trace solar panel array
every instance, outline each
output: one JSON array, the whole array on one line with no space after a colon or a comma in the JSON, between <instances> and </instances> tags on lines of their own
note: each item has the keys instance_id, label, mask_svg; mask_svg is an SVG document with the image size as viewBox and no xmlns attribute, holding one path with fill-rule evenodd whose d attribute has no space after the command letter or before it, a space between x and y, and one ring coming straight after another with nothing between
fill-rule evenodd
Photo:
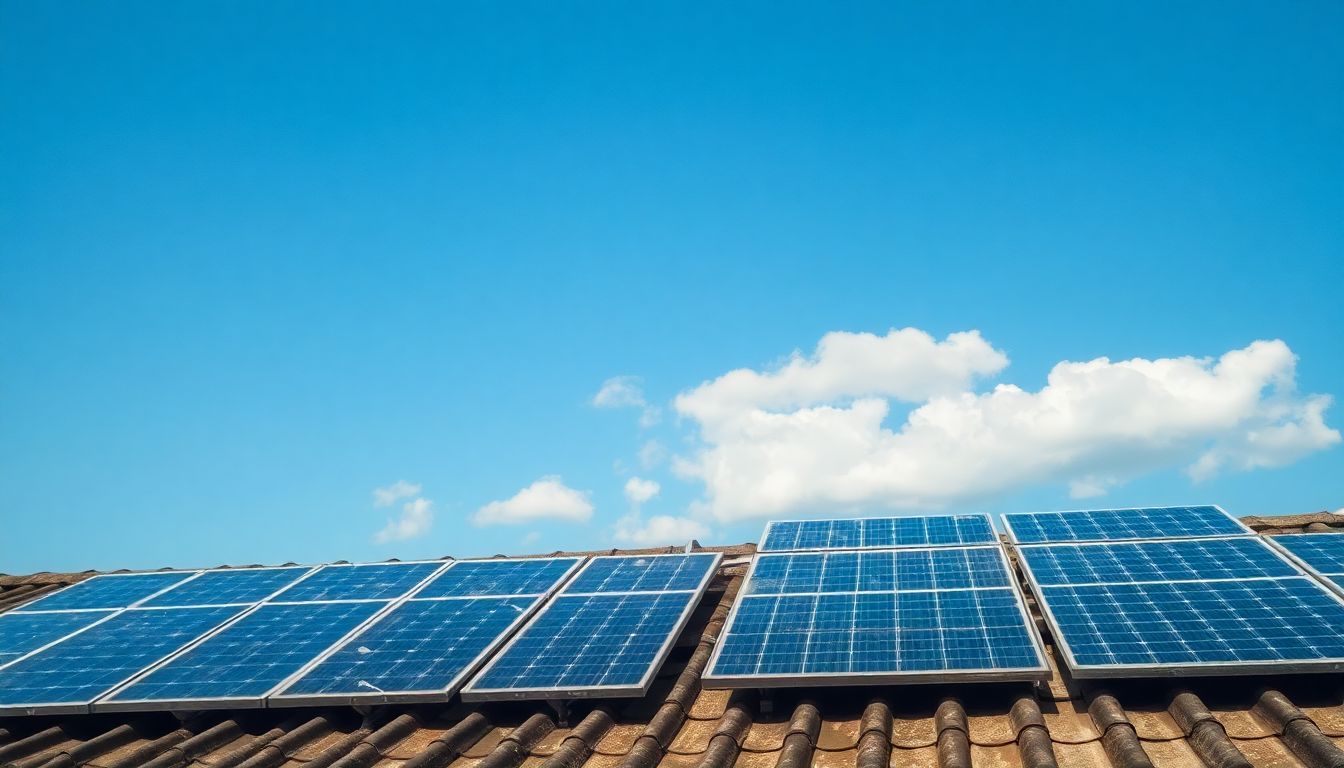
<instances>
[{"instance_id":1,"label":"solar panel array","mask_svg":"<svg viewBox=\"0 0 1344 768\"><path fill-rule=\"evenodd\" d=\"M0 714L275 706L315 703L446 699L582 562L582 557L516 560L392 563L106 575L89 579L0 616Z\"/></svg>"},{"instance_id":2,"label":"solar panel array","mask_svg":"<svg viewBox=\"0 0 1344 768\"><path fill-rule=\"evenodd\" d=\"M1320 533L1286 535L1271 537L1273 541L1285 550L1308 570L1344 593L1344 533Z\"/></svg>"},{"instance_id":3,"label":"solar panel array","mask_svg":"<svg viewBox=\"0 0 1344 768\"><path fill-rule=\"evenodd\" d=\"M768 552L757 555L703 678L709 688L801 686L935 682L954 680L1037 680L1050 675L1043 651L1004 555L985 516L946 517L866 519L861 530L923 532L915 535L884 535L858 541L886 542L886 549L852 547L848 550L801 552ZM810 530L769 523L765 538L780 548L821 542L820 537L806 542L793 531ZM976 541L988 538L994 545L954 546L959 540ZM911 541L948 544L937 548L910 548Z\"/></svg>"},{"instance_id":4,"label":"solar panel array","mask_svg":"<svg viewBox=\"0 0 1344 768\"><path fill-rule=\"evenodd\" d=\"M1344 603L1261 539L1215 506L1132 510L1134 519L1121 519L1126 511L1100 510L1090 522L1086 512L1004 515L1011 534L1018 542L1020 561L1073 675L1079 678L1167 675L1212 675L1344 669ZM1220 529L1234 535L1214 538Z\"/></svg>"},{"instance_id":5,"label":"solar panel array","mask_svg":"<svg viewBox=\"0 0 1344 768\"><path fill-rule=\"evenodd\" d=\"M953 515L794 521L772 521L767 524L758 552L877 549L905 547L958 546L978 544L998 544L989 516L981 514Z\"/></svg>"},{"instance_id":6,"label":"solar panel array","mask_svg":"<svg viewBox=\"0 0 1344 768\"><path fill-rule=\"evenodd\" d=\"M566 699L590 696L643 696L703 593L720 560L717 552L669 555L615 556L594 558L503 647L461 691L464 701L512 699Z\"/></svg>"}]
</instances>

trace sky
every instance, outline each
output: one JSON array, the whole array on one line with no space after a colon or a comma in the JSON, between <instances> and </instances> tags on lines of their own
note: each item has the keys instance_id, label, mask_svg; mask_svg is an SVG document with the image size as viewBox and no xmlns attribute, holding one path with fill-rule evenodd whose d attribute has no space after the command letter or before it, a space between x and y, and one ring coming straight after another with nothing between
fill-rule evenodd
<instances>
[{"instance_id":1,"label":"sky","mask_svg":"<svg viewBox=\"0 0 1344 768\"><path fill-rule=\"evenodd\" d=\"M768 519L887 513L990 512L1216 502L1235 514L1282 514L1344 508L1344 303L1344 7L1336 3L1266 4L994 4L374 3L248 2L222 3L0 3L0 550L0 572L468 556L675 543L754 541Z\"/></svg>"}]
</instances>

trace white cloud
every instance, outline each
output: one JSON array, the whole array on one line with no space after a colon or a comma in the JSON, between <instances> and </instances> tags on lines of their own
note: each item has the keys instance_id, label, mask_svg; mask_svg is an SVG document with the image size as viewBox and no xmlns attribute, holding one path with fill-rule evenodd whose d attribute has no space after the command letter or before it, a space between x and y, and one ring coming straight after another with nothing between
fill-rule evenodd
<instances>
[{"instance_id":1,"label":"white cloud","mask_svg":"<svg viewBox=\"0 0 1344 768\"><path fill-rule=\"evenodd\" d=\"M640 410L639 425L644 428L650 427L658 423L661 418L661 409L649 403L644 396L640 378L633 376L617 376L606 380L591 400L591 404L596 407L609 409L636 408Z\"/></svg>"},{"instance_id":2,"label":"white cloud","mask_svg":"<svg viewBox=\"0 0 1344 768\"><path fill-rule=\"evenodd\" d=\"M428 533L432 526L434 514L432 501L424 498L417 498L404 504L400 516L388 520L387 524L373 537L376 543L385 543L413 539Z\"/></svg>"},{"instance_id":3,"label":"white cloud","mask_svg":"<svg viewBox=\"0 0 1344 768\"><path fill-rule=\"evenodd\" d=\"M1324 423L1329 396L1298 394L1295 389L1295 356L1283 341L1259 341L1214 359L1188 357L1057 363L1045 386L1034 393L1007 383L978 394L971 386L975 378L1001 372L1008 360L976 332L953 334L941 341L913 328L882 335L828 333L809 358L797 353L775 371L735 370L677 397L677 411L697 422L701 446L673 466L680 475L705 482L706 496L696 509L721 521L803 512L867 508L929 508L1034 484L1067 482L1073 495L1086 499L1147 471L1183 465L1194 480L1205 479L1221 471L1279 466L1340 442L1340 433ZM886 427L891 398L918 404L898 428Z\"/></svg>"},{"instance_id":4,"label":"white cloud","mask_svg":"<svg viewBox=\"0 0 1344 768\"><path fill-rule=\"evenodd\" d=\"M506 500L493 501L479 508L473 516L473 522L478 525L513 524L543 520L558 520L574 522L586 522L591 518L594 508L587 493L566 487L559 476L547 476L539 479Z\"/></svg>"},{"instance_id":5,"label":"white cloud","mask_svg":"<svg viewBox=\"0 0 1344 768\"><path fill-rule=\"evenodd\" d=\"M709 530L703 522L688 517L654 516L645 521L637 512L622 518L616 524L614 537L619 543L645 547L687 543L692 539L701 539L709 536Z\"/></svg>"},{"instance_id":6,"label":"white cloud","mask_svg":"<svg viewBox=\"0 0 1344 768\"><path fill-rule=\"evenodd\" d=\"M630 477L624 485L625 496L632 504L639 505L644 503L657 496L661 489L660 485L657 481L643 479L636 477Z\"/></svg>"},{"instance_id":7,"label":"white cloud","mask_svg":"<svg viewBox=\"0 0 1344 768\"><path fill-rule=\"evenodd\" d=\"M648 440L641 447L638 454L638 458L641 465L644 469L650 469L662 463L667 458L667 451L661 443L656 440Z\"/></svg>"},{"instance_id":8,"label":"white cloud","mask_svg":"<svg viewBox=\"0 0 1344 768\"><path fill-rule=\"evenodd\" d=\"M380 508L389 506L402 499L418 495L422 489L421 485L408 482L404 480L400 480L388 486L376 489L372 492L374 506Z\"/></svg>"}]
</instances>

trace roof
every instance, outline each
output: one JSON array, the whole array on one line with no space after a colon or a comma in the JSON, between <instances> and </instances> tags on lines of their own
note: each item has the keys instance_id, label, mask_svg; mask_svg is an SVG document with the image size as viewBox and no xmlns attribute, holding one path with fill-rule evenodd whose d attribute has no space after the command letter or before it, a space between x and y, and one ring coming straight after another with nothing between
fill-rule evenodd
<instances>
[{"instance_id":1,"label":"roof","mask_svg":"<svg viewBox=\"0 0 1344 768\"><path fill-rule=\"evenodd\" d=\"M1344 678L1332 675L1113 681L1108 689L1070 680L1051 656L1057 675L1049 685L1003 684L816 689L770 692L701 690L700 676L744 576L754 545L701 547L695 550L725 552L724 562L653 689L641 699L580 702L563 715L544 702L389 706L363 711L346 708L201 712L180 720L167 713L0 718L0 767L40 768L172 768L432 768L440 766L594 768L822 766L1064 766L1344 766ZM0 611L93 573L0 576ZM1320 514L1242 519L1260 533L1344 530L1344 515ZM1050 632L1031 606L1049 647ZM677 548L617 552L681 551Z\"/></svg>"}]
</instances>

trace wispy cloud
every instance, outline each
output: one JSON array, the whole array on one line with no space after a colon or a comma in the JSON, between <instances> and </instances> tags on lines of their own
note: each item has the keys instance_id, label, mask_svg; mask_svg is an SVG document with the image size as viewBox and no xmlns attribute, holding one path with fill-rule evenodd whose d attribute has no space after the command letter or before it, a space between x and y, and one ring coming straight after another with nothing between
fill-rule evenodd
<instances>
[{"instance_id":1,"label":"wispy cloud","mask_svg":"<svg viewBox=\"0 0 1344 768\"><path fill-rule=\"evenodd\" d=\"M661 420L661 409L647 401L643 392L641 380L637 377L628 375L608 378L591 400L593 407L610 409L634 408L640 410L639 425L644 428L651 427Z\"/></svg>"},{"instance_id":2,"label":"wispy cloud","mask_svg":"<svg viewBox=\"0 0 1344 768\"><path fill-rule=\"evenodd\" d=\"M375 542L384 543L403 541L420 537L428 533L433 525L434 514L432 501L424 498L416 498L403 505L400 515L395 518L389 519L387 523L374 537Z\"/></svg>"},{"instance_id":3,"label":"wispy cloud","mask_svg":"<svg viewBox=\"0 0 1344 768\"><path fill-rule=\"evenodd\" d=\"M399 480L388 486L374 489L372 493L374 506L379 508L388 507L402 499L418 495L423 487L419 484L411 483L404 480Z\"/></svg>"},{"instance_id":4,"label":"wispy cloud","mask_svg":"<svg viewBox=\"0 0 1344 768\"><path fill-rule=\"evenodd\" d=\"M592 516L594 509L588 493L569 488L559 476L546 476L525 487L508 499L493 501L483 506L475 512L472 519L478 525L516 524L541 520L555 520L575 522L587 522Z\"/></svg>"}]
</instances>

